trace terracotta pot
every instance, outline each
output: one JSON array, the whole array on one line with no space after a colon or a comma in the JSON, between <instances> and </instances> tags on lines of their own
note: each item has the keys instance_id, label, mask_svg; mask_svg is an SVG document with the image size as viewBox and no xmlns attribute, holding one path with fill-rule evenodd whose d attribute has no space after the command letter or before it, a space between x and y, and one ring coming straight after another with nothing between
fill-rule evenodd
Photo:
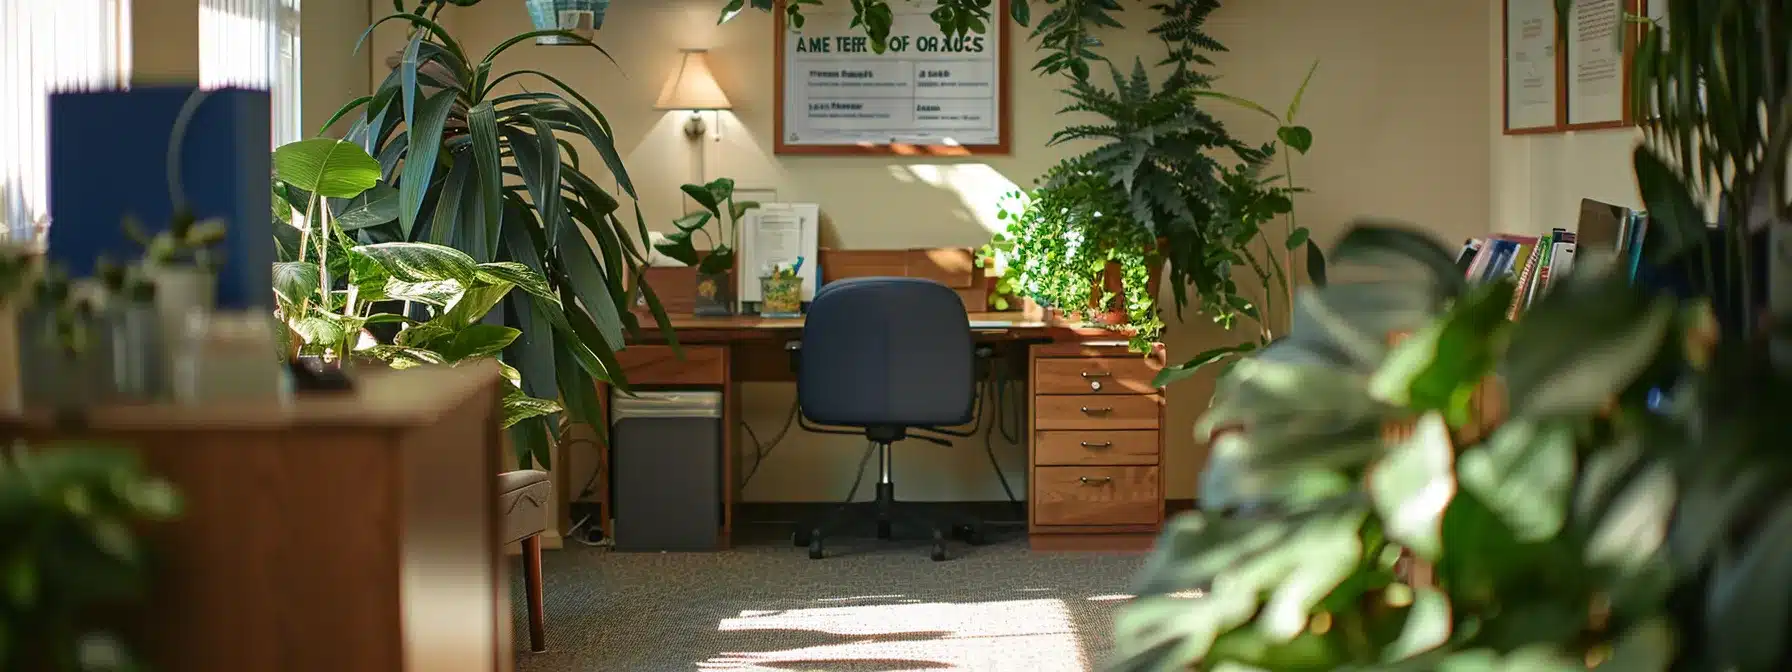
<instances>
[{"instance_id":1,"label":"terracotta pot","mask_svg":"<svg viewBox=\"0 0 1792 672\"><path fill-rule=\"evenodd\" d=\"M1125 324L1129 321L1124 298L1124 285L1121 267L1118 262L1108 261L1105 267L1101 284L1094 287L1091 292L1090 309L1083 315L1087 322L1108 326ZM1157 240L1157 255L1148 265L1149 277L1147 292L1155 301L1160 289L1162 272L1165 262L1165 251L1168 245L1168 239L1160 236ZM1115 296L1104 309L1098 305L1103 293L1111 293Z\"/></svg>"}]
</instances>

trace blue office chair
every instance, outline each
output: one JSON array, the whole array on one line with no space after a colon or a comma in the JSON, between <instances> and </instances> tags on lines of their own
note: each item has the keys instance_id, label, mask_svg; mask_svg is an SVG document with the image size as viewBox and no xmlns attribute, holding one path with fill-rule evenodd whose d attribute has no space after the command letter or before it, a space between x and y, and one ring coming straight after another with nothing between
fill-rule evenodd
<instances>
[{"instance_id":1,"label":"blue office chair","mask_svg":"<svg viewBox=\"0 0 1792 672\"><path fill-rule=\"evenodd\" d=\"M891 466L891 443L911 437L950 446L950 441L918 432L965 435L943 429L973 421L975 374L972 333L960 296L944 285L926 279L878 277L838 281L824 286L814 297L805 321L798 360L798 400L803 419L818 424L857 429L829 433L864 434L878 454L880 475L873 507L879 538L891 539L893 522L913 523L932 534L932 559L944 561L946 531L975 544L981 540L981 523L962 517L948 525L896 508ZM808 546L810 558L824 557L823 538L847 522L848 514L861 508L848 501L819 525L798 528L794 542Z\"/></svg>"}]
</instances>

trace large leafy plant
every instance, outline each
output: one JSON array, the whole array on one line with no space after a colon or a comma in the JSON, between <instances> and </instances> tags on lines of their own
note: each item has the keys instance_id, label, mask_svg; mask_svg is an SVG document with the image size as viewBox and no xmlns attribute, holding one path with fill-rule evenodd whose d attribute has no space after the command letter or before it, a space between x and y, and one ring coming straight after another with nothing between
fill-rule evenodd
<instances>
[{"instance_id":1,"label":"large leafy plant","mask_svg":"<svg viewBox=\"0 0 1792 672\"><path fill-rule=\"evenodd\" d=\"M1121 668L1292 670L1778 670L1792 662L1784 635L1792 624L1781 596L1792 590L1792 551L1783 542L1792 504L1772 483L1784 483L1789 462L1778 448L1791 436L1767 405L1792 399L1790 381L1748 350L1716 350L1708 303L1682 302L1630 287L1624 274L1583 266L1512 324L1505 317L1514 288L1508 283L1466 288L1446 248L1421 234L1369 225L1344 236L1332 262L1369 269L1376 279L1303 291L1292 332L1231 369L1197 432L1218 432L1202 493L1203 511L1177 519L1165 534L1117 628Z\"/></svg>"},{"instance_id":2,"label":"large leafy plant","mask_svg":"<svg viewBox=\"0 0 1792 672\"><path fill-rule=\"evenodd\" d=\"M181 512L181 499L169 484L146 473L136 455L114 447L74 443L57 443L30 447L16 443L0 460L0 550L6 577L4 595L0 599L0 668L36 670L136 670L138 664L122 640L104 627L119 609L138 606L151 580L150 565L135 529L144 524L169 520Z\"/></svg>"},{"instance_id":3,"label":"large leafy plant","mask_svg":"<svg viewBox=\"0 0 1792 672\"><path fill-rule=\"evenodd\" d=\"M275 239L282 256L272 270L278 315L300 342L293 350L338 361L369 358L400 368L424 364L454 364L496 358L511 385L503 396L504 428L562 411L557 401L526 394L522 374L501 356L521 335L520 329L495 323L493 310L517 289L539 301L545 310L561 310L560 300L539 273L515 261L481 262L451 247L419 242L359 243L346 233L340 219L319 203L325 198L356 199L378 180L378 165L358 144L328 139L312 139L284 145L275 151L276 191L310 193L308 211L289 215ZM518 444L518 462L546 461L546 456L532 453L534 446ZM371 338L367 330L389 324L399 329L384 339Z\"/></svg>"},{"instance_id":4,"label":"large leafy plant","mask_svg":"<svg viewBox=\"0 0 1792 672\"><path fill-rule=\"evenodd\" d=\"M546 279L546 293L514 293L497 302L492 319L520 333L502 354L521 374L523 390L532 398L563 398L573 419L601 428L594 381L626 386L627 381L613 354L639 326L627 305L630 280L638 280L645 258L633 235L645 242L648 230L636 206L634 235L619 217L620 202L584 170L603 169L630 200L638 195L619 155L609 123L595 103L552 74L535 69L500 70L494 61L509 49L550 34L608 57L595 43L565 31L531 31L508 38L479 58L423 11L440 12L444 3L434 1L378 19L373 26L396 21L413 29L396 67L370 95L350 102L329 121L359 112L347 135L379 163L379 184L350 200L331 200L340 227L362 245L398 242L441 244L462 251L476 264L511 262ZM548 428L545 418L530 418L511 428L514 443L546 464ZM650 286L636 282L666 338L673 339L662 308ZM504 84L527 77L547 83L549 90L504 93ZM595 162L583 162L574 144L587 144L596 152Z\"/></svg>"}]
</instances>

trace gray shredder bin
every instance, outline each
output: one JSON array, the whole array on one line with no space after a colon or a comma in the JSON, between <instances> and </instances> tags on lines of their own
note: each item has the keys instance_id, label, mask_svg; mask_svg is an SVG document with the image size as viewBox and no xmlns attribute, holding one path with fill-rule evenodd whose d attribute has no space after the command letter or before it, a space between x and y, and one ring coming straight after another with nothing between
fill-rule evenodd
<instances>
[{"instance_id":1,"label":"gray shredder bin","mask_svg":"<svg viewBox=\"0 0 1792 672\"><path fill-rule=\"evenodd\" d=\"M614 549L621 551L700 551L717 549L722 519L722 396L720 392L682 391L674 392L637 392L635 396L613 393L611 411L614 464Z\"/></svg>"}]
</instances>

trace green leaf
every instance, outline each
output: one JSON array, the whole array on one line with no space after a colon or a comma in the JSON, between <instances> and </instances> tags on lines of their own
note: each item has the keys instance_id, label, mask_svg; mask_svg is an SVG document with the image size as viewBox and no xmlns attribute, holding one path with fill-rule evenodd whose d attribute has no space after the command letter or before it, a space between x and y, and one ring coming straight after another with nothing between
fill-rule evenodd
<instances>
[{"instance_id":1,"label":"green leaf","mask_svg":"<svg viewBox=\"0 0 1792 672\"><path fill-rule=\"evenodd\" d=\"M1010 14L1015 23L1023 27L1028 27L1030 20L1030 11L1029 0L1010 0Z\"/></svg>"},{"instance_id":2,"label":"green leaf","mask_svg":"<svg viewBox=\"0 0 1792 672\"><path fill-rule=\"evenodd\" d=\"M1277 138L1286 145L1304 155L1311 148L1313 141L1313 135L1310 129L1303 126L1283 126L1277 130Z\"/></svg>"},{"instance_id":3,"label":"green leaf","mask_svg":"<svg viewBox=\"0 0 1792 672\"><path fill-rule=\"evenodd\" d=\"M1224 361L1231 357L1245 354L1257 350L1258 344L1252 340L1229 346L1224 346L1203 351L1182 364L1168 366L1157 373L1152 382L1153 387L1161 388L1178 381L1188 378L1207 366Z\"/></svg>"},{"instance_id":4,"label":"green leaf","mask_svg":"<svg viewBox=\"0 0 1792 672\"><path fill-rule=\"evenodd\" d=\"M1285 242L1285 250L1292 251L1309 243L1310 231L1305 227L1298 227L1290 233Z\"/></svg>"},{"instance_id":5,"label":"green leaf","mask_svg":"<svg viewBox=\"0 0 1792 672\"><path fill-rule=\"evenodd\" d=\"M691 240L691 232L681 230L665 236L662 240L654 242L654 249L671 258L689 266L696 266L699 262L699 256Z\"/></svg>"},{"instance_id":6,"label":"green leaf","mask_svg":"<svg viewBox=\"0 0 1792 672\"><path fill-rule=\"evenodd\" d=\"M1440 647L1449 640L1452 632L1451 607L1449 598L1439 590L1428 586L1418 586L1413 588L1413 601L1398 639L1385 648L1382 655L1383 661L1392 662L1403 660Z\"/></svg>"},{"instance_id":7,"label":"green leaf","mask_svg":"<svg viewBox=\"0 0 1792 672\"><path fill-rule=\"evenodd\" d=\"M429 188L440 150L443 128L454 100L455 91L443 90L425 100L415 123L410 126L408 154L405 158L399 185L401 202L400 227L406 237L411 235L424 197Z\"/></svg>"},{"instance_id":8,"label":"green leaf","mask_svg":"<svg viewBox=\"0 0 1792 672\"><path fill-rule=\"evenodd\" d=\"M1371 380L1370 393L1379 399L1417 411L1442 411L1450 426L1463 426L1470 421L1472 396L1493 369L1496 354L1502 350L1508 309L1515 291L1511 282L1504 280L1476 287L1466 297L1454 304L1446 315L1397 344Z\"/></svg>"},{"instance_id":9,"label":"green leaf","mask_svg":"<svg viewBox=\"0 0 1792 672\"><path fill-rule=\"evenodd\" d=\"M1384 522L1388 538L1405 545L1419 557L1434 562L1443 550L1440 539L1443 516L1456 490L1451 442L1447 426L1440 415L1431 412L1419 419L1411 437L1406 441L1392 448L1369 475L1369 490L1376 509Z\"/></svg>"},{"instance_id":10,"label":"green leaf","mask_svg":"<svg viewBox=\"0 0 1792 672\"><path fill-rule=\"evenodd\" d=\"M442 322L454 329L478 322L484 318L498 302L511 291L512 287L506 283L497 285L482 285L468 288L441 316L432 322Z\"/></svg>"},{"instance_id":11,"label":"green leaf","mask_svg":"<svg viewBox=\"0 0 1792 672\"><path fill-rule=\"evenodd\" d=\"M507 283L515 286L530 294L551 302L558 303L558 299L545 277L530 268L525 264L514 262L491 262L477 265L476 276L479 282L490 284Z\"/></svg>"},{"instance_id":12,"label":"green leaf","mask_svg":"<svg viewBox=\"0 0 1792 672\"><path fill-rule=\"evenodd\" d=\"M1202 89L1194 89L1186 92L1190 95L1220 99L1259 113L1279 122L1283 121L1274 113L1260 104L1241 97L1217 91Z\"/></svg>"},{"instance_id":13,"label":"green leaf","mask_svg":"<svg viewBox=\"0 0 1792 672\"><path fill-rule=\"evenodd\" d=\"M1506 368L1506 380L1515 413L1571 415L1598 411L1616 399L1619 393L1636 381L1658 358L1674 316L1674 303L1666 298L1652 299L1630 286L1624 273L1611 273L1599 278L1572 273L1560 287L1552 279L1550 292L1536 302L1513 329ZM1573 348L1560 347L1565 343L1576 344Z\"/></svg>"},{"instance_id":14,"label":"green leaf","mask_svg":"<svg viewBox=\"0 0 1792 672\"><path fill-rule=\"evenodd\" d=\"M1294 639L1306 630L1315 607L1358 569L1364 549L1358 533L1367 514L1367 510L1356 510L1349 514L1307 524L1298 535L1286 542L1305 560L1274 588L1257 619L1257 627L1273 641L1285 643Z\"/></svg>"},{"instance_id":15,"label":"green leaf","mask_svg":"<svg viewBox=\"0 0 1792 672\"><path fill-rule=\"evenodd\" d=\"M1458 459L1458 477L1463 489L1473 493L1511 527L1520 542L1541 542L1555 537L1563 528L1577 467L1572 427L1561 423L1539 423L1523 419L1513 419L1506 422L1479 447L1465 451Z\"/></svg>"},{"instance_id":16,"label":"green leaf","mask_svg":"<svg viewBox=\"0 0 1792 672\"><path fill-rule=\"evenodd\" d=\"M391 276L405 282L429 282L453 280L467 287L476 283L479 267L470 256L453 248L425 243L394 242L358 246L354 251L375 261Z\"/></svg>"},{"instance_id":17,"label":"green leaf","mask_svg":"<svg viewBox=\"0 0 1792 672\"><path fill-rule=\"evenodd\" d=\"M1638 186L1650 219L1650 233L1654 234L1659 229L1663 238L1660 245L1651 245L1657 260L1672 258L1689 247L1705 245L1706 222L1703 211L1695 202L1688 187L1654 151L1645 146L1639 146L1634 152L1634 168Z\"/></svg>"},{"instance_id":18,"label":"green leaf","mask_svg":"<svg viewBox=\"0 0 1792 672\"><path fill-rule=\"evenodd\" d=\"M536 175L539 183L528 184L539 212L540 219L550 247L557 245L557 234L565 217L563 200L560 196L561 183L561 164L559 160L559 149L552 127L543 119L534 116L531 120L534 128L534 138L538 145L538 157L541 163ZM525 154L516 153L520 166ZM525 170L525 182L529 183L528 174ZM517 151L513 144L513 152Z\"/></svg>"},{"instance_id":19,"label":"green leaf","mask_svg":"<svg viewBox=\"0 0 1792 672\"><path fill-rule=\"evenodd\" d=\"M682 232L691 232L701 229L710 221L715 217L710 212L700 211L685 215L674 221L674 226Z\"/></svg>"},{"instance_id":20,"label":"green leaf","mask_svg":"<svg viewBox=\"0 0 1792 672\"><path fill-rule=\"evenodd\" d=\"M1656 619L1631 627L1614 645L1613 656L1594 668L1595 672L1665 672L1671 668L1675 659L1675 633L1671 625L1663 619ZM1760 669L1765 669L1777 666L1780 660L1776 659Z\"/></svg>"},{"instance_id":21,"label":"green leaf","mask_svg":"<svg viewBox=\"0 0 1792 672\"><path fill-rule=\"evenodd\" d=\"M1319 66L1319 61L1315 60L1310 67L1300 86L1297 90L1286 111L1283 121L1288 124L1294 124L1304 96Z\"/></svg>"},{"instance_id":22,"label":"green leaf","mask_svg":"<svg viewBox=\"0 0 1792 672\"><path fill-rule=\"evenodd\" d=\"M530 469L534 468L551 469L551 452L547 426L542 417L523 419L510 427L513 449L519 469Z\"/></svg>"},{"instance_id":23,"label":"green leaf","mask_svg":"<svg viewBox=\"0 0 1792 672\"><path fill-rule=\"evenodd\" d=\"M711 214L720 217L720 204L713 193L706 185L686 184L681 186L681 190L694 201L700 205Z\"/></svg>"},{"instance_id":24,"label":"green leaf","mask_svg":"<svg viewBox=\"0 0 1792 672\"><path fill-rule=\"evenodd\" d=\"M397 219L399 215L400 201L400 194L399 190L384 183L376 183L373 187L356 196L340 214L336 215L336 225L344 231L352 231L382 225Z\"/></svg>"},{"instance_id":25,"label":"green leaf","mask_svg":"<svg viewBox=\"0 0 1792 672\"><path fill-rule=\"evenodd\" d=\"M1306 269L1309 280L1317 287L1324 287L1328 284L1326 272L1327 268L1325 255L1315 242L1309 239L1306 243Z\"/></svg>"},{"instance_id":26,"label":"green leaf","mask_svg":"<svg viewBox=\"0 0 1792 672\"><path fill-rule=\"evenodd\" d=\"M419 348L397 345L381 344L359 351L363 355L373 357L385 362L394 368L409 368L420 365L445 365L448 360L435 351Z\"/></svg>"},{"instance_id":27,"label":"green leaf","mask_svg":"<svg viewBox=\"0 0 1792 672\"><path fill-rule=\"evenodd\" d=\"M380 176L379 163L357 144L325 138L315 138L286 144L275 150L273 160L277 179L299 188L329 198L353 198L377 184Z\"/></svg>"},{"instance_id":28,"label":"green leaf","mask_svg":"<svg viewBox=\"0 0 1792 672\"><path fill-rule=\"evenodd\" d=\"M1257 600L1251 595L1233 591L1200 595L1179 596L1174 594L1135 598L1121 608L1115 619L1114 654L1115 669L1138 670L1191 669L1194 663L1204 659L1220 634L1249 621L1257 609Z\"/></svg>"},{"instance_id":29,"label":"green leaf","mask_svg":"<svg viewBox=\"0 0 1792 672\"><path fill-rule=\"evenodd\" d=\"M468 180L475 169L473 159L465 154L450 157L451 168L436 198L428 232L428 243L445 246L457 246L459 237L456 231L461 209L465 207L474 191L468 188Z\"/></svg>"},{"instance_id":30,"label":"green leaf","mask_svg":"<svg viewBox=\"0 0 1792 672\"><path fill-rule=\"evenodd\" d=\"M738 222L744 217L747 212L761 207L760 203L756 201L741 201L733 204L731 208L731 214L733 221Z\"/></svg>"},{"instance_id":31,"label":"green leaf","mask_svg":"<svg viewBox=\"0 0 1792 672\"><path fill-rule=\"evenodd\" d=\"M314 262L278 262L273 264L272 277L274 291L283 302L296 305L307 299L316 297L319 287L319 270Z\"/></svg>"},{"instance_id":32,"label":"green leaf","mask_svg":"<svg viewBox=\"0 0 1792 672\"><path fill-rule=\"evenodd\" d=\"M510 345L520 334L519 330L505 326L485 324L471 324L458 330L440 351L446 361L454 362L481 357L494 356Z\"/></svg>"},{"instance_id":33,"label":"green leaf","mask_svg":"<svg viewBox=\"0 0 1792 672\"><path fill-rule=\"evenodd\" d=\"M606 424L602 403L596 390L596 384L591 375L581 369L575 357L562 348L554 353L553 359L560 398L564 401L572 421L592 427L600 427Z\"/></svg>"},{"instance_id":34,"label":"green leaf","mask_svg":"<svg viewBox=\"0 0 1792 672\"><path fill-rule=\"evenodd\" d=\"M504 417L502 428L508 429L525 420L549 416L562 411L560 404L551 400L532 397L514 387L508 387L505 392L502 403Z\"/></svg>"},{"instance_id":35,"label":"green leaf","mask_svg":"<svg viewBox=\"0 0 1792 672\"><path fill-rule=\"evenodd\" d=\"M476 170L473 181L480 194L482 230L487 250L498 250L501 244L502 208L502 164L499 145L500 141L493 103L487 101L475 106L468 112L468 119Z\"/></svg>"}]
</instances>

